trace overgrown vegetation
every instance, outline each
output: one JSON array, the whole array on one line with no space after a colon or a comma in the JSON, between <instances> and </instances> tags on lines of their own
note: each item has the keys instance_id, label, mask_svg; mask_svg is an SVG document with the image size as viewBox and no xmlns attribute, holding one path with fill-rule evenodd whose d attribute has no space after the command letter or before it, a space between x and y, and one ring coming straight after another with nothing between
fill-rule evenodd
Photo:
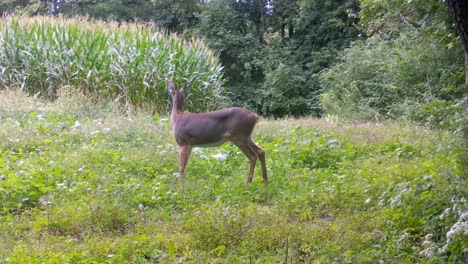
<instances>
[{"instance_id":1,"label":"overgrown vegetation","mask_svg":"<svg viewBox=\"0 0 468 264\"><path fill-rule=\"evenodd\" d=\"M322 80L326 88L322 96L322 104L326 113L347 118L351 120L364 120L403 119L421 122L428 121L435 125L455 127L450 123L463 118L463 106L456 99L462 96L463 79L459 77L464 73L462 50L442 45L434 45L436 40L422 39L417 41L414 31L403 33L394 40L381 40L361 42L344 51L344 62L335 65L322 74ZM438 106L444 108L442 112L435 111ZM413 64L416 57L418 61L418 66ZM399 49L391 49L392 46L403 47Z\"/></svg>"},{"instance_id":2,"label":"overgrown vegetation","mask_svg":"<svg viewBox=\"0 0 468 264\"><path fill-rule=\"evenodd\" d=\"M0 3L0 12L5 14L82 16L109 21L149 21L169 31L178 33L181 38L190 39L194 36L201 38L220 57L227 93L232 105L244 106L266 116L278 117L291 116L332 116L347 120L372 120L397 119L456 130L460 130L465 126L462 106L465 101L466 85L464 79L463 48L457 31L449 11L447 2L453 3L462 1L416 0L412 1L342 0L252 0L245 1L225 0L202 1L198 0L139 0L135 1L111 0L96 1L80 0L58 0L36 1L10 0ZM151 84L142 74L155 68L139 64L136 82L125 80L125 89L139 92L132 95L132 101L140 102L141 98L149 94L143 84L142 79ZM125 51L131 43L126 35L124 44L109 43L125 49L121 53L129 59L135 50L137 59L148 55L139 47L133 51ZM58 69L64 66L61 61L56 61ZM64 44L60 44L59 49L52 47L57 53ZM93 40L87 37L86 42Z\"/></svg>"},{"instance_id":3,"label":"overgrown vegetation","mask_svg":"<svg viewBox=\"0 0 468 264\"><path fill-rule=\"evenodd\" d=\"M227 144L217 148L195 150L189 165L185 188L180 190L177 179L177 152L167 119L145 114L109 101L97 104L75 93L47 102L4 89L0 95L0 263L75 263L79 262L184 263L347 263L415 263L467 263L467 186L462 163L463 139L452 133L423 127L407 127L395 124L339 123L323 120L304 119L271 121L261 120L253 137L266 151L271 184L263 186L258 170L251 187L245 184L248 162L235 146Z\"/></svg>"},{"instance_id":4,"label":"overgrown vegetation","mask_svg":"<svg viewBox=\"0 0 468 264\"><path fill-rule=\"evenodd\" d=\"M226 102L223 93L221 67L217 59L207 47L199 40L185 41L173 34L169 35L147 24L124 24L89 21L83 18L68 19L49 17L2 17L0 21L0 88L17 89L54 98L60 93L60 89L75 89L97 99L117 100L122 102L144 107L160 113L167 109L167 95L164 88L168 78L180 84L191 81L191 95L188 106L191 110L204 111L216 108Z\"/></svg>"},{"instance_id":5,"label":"overgrown vegetation","mask_svg":"<svg viewBox=\"0 0 468 264\"><path fill-rule=\"evenodd\" d=\"M364 8L361 12L362 22L372 37L356 42L349 48L342 51L342 61L325 70L320 76L324 89L321 99L324 112L351 120L378 120L387 119L412 121L450 129L460 129L467 126L463 106L463 93L467 91L464 82L464 62L463 49L456 34L450 33L451 21L444 3L437 1L416 1L418 3L363 1ZM433 19L426 19L429 13Z\"/></svg>"},{"instance_id":6,"label":"overgrown vegetation","mask_svg":"<svg viewBox=\"0 0 468 264\"><path fill-rule=\"evenodd\" d=\"M466 146L466 115L463 111L463 50L444 1L310 0L241 1L121 0L54 0L38 1L8 0L0 3L0 13L26 15L2 17L0 21L0 263L439 263L467 263L468 221ZM257 174L251 187L245 184L248 161L235 146L227 144L219 148L195 149L189 165L184 190L178 184L177 150L167 117L168 96L164 89L167 78L181 84L191 80L188 110L203 111L222 107L227 96L232 104L245 106L265 116L325 116L323 120L309 119L260 120L253 137L266 152L271 183L265 187ZM157 30L160 25L169 32ZM389 119L406 122L393 123Z\"/></svg>"}]
</instances>

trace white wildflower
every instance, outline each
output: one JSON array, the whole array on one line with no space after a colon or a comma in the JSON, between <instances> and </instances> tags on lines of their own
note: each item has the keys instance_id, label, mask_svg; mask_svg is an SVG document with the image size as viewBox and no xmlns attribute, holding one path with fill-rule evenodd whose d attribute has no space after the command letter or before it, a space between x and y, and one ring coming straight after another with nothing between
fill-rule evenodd
<instances>
[{"instance_id":1,"label":"white wildflower","mask_svg":"<svg viewBox=\"0 0 468 264\"><path fill-rule=\"evenodd\" d=\"M423 180L431 180L433 178L432 175L427 175L423 177Z\"/></svg>"},{"instance_id":2,"label":"white wildflower","mask_svg":"<svg viewBox=\"0 0 468 264\"><path fill-rule=\"evenodd\" d=\"M422 246L425 247L429 245L432 245L432 242L427 240L425 240L424 242L423 240Z\"/></svg>"},{"instance_id":3,"label":"white wildflower","mask_svg":"<svg viewBox=\"0 0 468 264\"><path fill-rule=\"evenodd\" d=\"M334 140L331 140L327 142L326 143L326 144L329 148L330 146L339 145L340 143L340 141L336 139L332 139Z\"/></svg>"},{"instance_id":4,"label":"white wildflower","mask_svg":"<svg viewBox=\"0 0 468 264\"><path fill-rule=\"evenodd\" d=\"M427 234L425 237L425 241L423 241L422 246L424 248L419 254L421 255L429 258L434 256L438 250L438 249L434 243L432 242L433 234Z\"/></svg>"},{"instance_id":5,"label":"white wildflower","mask_svg":"<svg viewBox=\"0 0 468 264\"><path fill-rule=\"evenodd\" d=\"M464 197L460 198L456 196L453 196L451 199L451 203L462 203L466 201L466 199Z\"/></svg>"},{"instance_id":6,"label":"white wildflower","mask_svg":"<svg viewBox=\"0 0 468 264\"><path fill-rule=\"evenodd\" d=\"M228 155L223 153L219 153L211 156L213 157L213 158L219 161L223 161L223 160L227 159Z\"/></svg>"},{"instance_id":7,"label":"white wildflower","mask_svg":"<svg viewBox=\"0 0 468 264\"><path fill-rule=\"evenodd\" d=\"M71 127L73 128L77 128L81 126L81 124L80 123L77 119L74 124L75 125Z\"/></svg>"},{"instance_id":8,"label":"white wildflower","mask_svg":"<svg viewBox=\"0 0 468 264\"><path fill-rule=\"evenodd\" d=\"M389 202L391 207L400 206L401 204L401 194L400 194L396 195L397 196L391 198L390 200L389 198Z\"/></svg>"},{"instance_id":9,"label":"white wildflower","mask_svg":"<svg viewBox=\"0 0 468 264\"><path fill-rule=\"evenodd\" d=\"M436 249L434 246L430 246L425 249L421 251L420 250L420 255L424 256L429 258L434 256Z\"/></svg>"},{"instance_id":10,"label":"white wildflower","mask_svg":"<svg viewBox=\"0 0 468 264\"><path fill-rule=\"evenodd\" d=\"M409 238L410 234L408 233L403 233L399 240L397 241L396 245L397 249L399 249L403 247L405 241Z\"/></svg>"},{"instance_id":11,"label":"white wildflower","mask_svg":"<svg viewBox=\"0 0 468 264\"><path fill-rule=\"evenodd\" d=\"M101 120L97 119L92 121L94 125L101 125L102 124Z\"/></svg>"},{"instance_id":12,"label":"white wildflower","mask_svg":"<svg viewBox=\"0 0 468 264\"><path fill-rule=\"evenodd\" d=\"M370 198L366 199L365 204L369 204L372 200L373 199Z\"/></svg>"},{"instance_id":13,"label":"white wildflower","mask_svg":"<svg viewBox=\"0 0 468 264\"><path fill-rule=\"evenodd\" d=\"M173 172L173 176L178 177L180 177L180 173L179 172L175 172L174 174Z\"/></svg>"},{"instance_id":14,"label":"white wildflower","mask_svg":"<svg viewBox=\"0 0 468 264\"><path fill-rule=\"evenodd\" d=\"M468 211L466 211L461 214L458 220L450 229L446 234L448 244L452 243L455 238L460 235L464 235L467 236L468 234Z\"/></svg>"},{"instance_id":15,"label":"white wildflower","mask_svg":"<svg viewBox=\"0 0 468 264\"><path fill-rule=\"evenodd\" d=\"M446 208L443 213L439 216L439 220L440 218L441 220L447 217L451 212L451 208Z\"/></svg>"},{"instance_id":16,"label":"white wildflower","mask_svg":"<svg viewBox=\"0 0 468 264\"><path fill-rule=\"evenodd\" d=\"M42 197L39 199L39 203L43 206L47 206L52 204L53 203L46 198Z\"/></svg>"},{"instance_id":17,"label":"white wildflower","mask_svg":"<svg viewBox=\"0 0 468 264\"><path fill-rule=\"evenodd\" d=\"M38 115L37 118L38 120L42 120L45 119L46 115L45 113L42 113Z\"/></svg>"},{"instance_id":18,"label":"white wildflower","mask_svg":"<svg viewBox=\"0 0 468 264\"><path fill-rule=\"evenodd\" d=\"M193 147L193 153L194 153L198 155L203 153L205 151L203 149L199 147L195 147L194 149Z\"/></svg>"},{"instance_id":19,"label":"white wildflower","mask_svg":"<svg viewBox=\"0 0 468 264\"><path fill-rule=\"evenodd\" d=\"M390 206L392 207L399 206L403 205L401 203L401 199L403 194L406 193L410 192L413 189L408 187L409 188L404 188L400 193L390 199L389 200Z\"/></svg>"},{"instance_id":20,"label":"white wildflower","mask_svg":"<svg viewBox=\"0 0 468 264\"><path fill-rule=\"evenodd\" d=\"M447 250L447 246L448 248L447 244L445 245L441 248L439 248L437 253L440 255L440 254L444 254Z\"/></svg>"}]
</instances>

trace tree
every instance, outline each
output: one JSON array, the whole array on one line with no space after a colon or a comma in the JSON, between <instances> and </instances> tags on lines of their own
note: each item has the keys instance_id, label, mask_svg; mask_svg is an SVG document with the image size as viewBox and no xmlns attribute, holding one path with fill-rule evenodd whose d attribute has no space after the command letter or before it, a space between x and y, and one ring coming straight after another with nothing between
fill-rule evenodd
<instances>
[{"instance_id":1,"label":"tree","mask_svg":"<svg viewBox=\"0 0 468 264\"><path fill-rule=\"evenodd\" d=\"M299 15L299 5L297 4L297 0L275 0L270 3L272 8L269 12L271 14L270 23L271 28L272 32L276 32L280 29L280 35L283 42L286 38L286 32L287 30L289 40L293 37L294 33L295 27L296 22Z\"/></svg>"},{"instance_id":2,"label":"tree","mask_svg":"<svg viewBox=\"0 0 468 264\"><path fill-rule=\"evenodd\" d=\"M29 15L35 15L41 13L46 12L47 10L44 5L44 1L26 0L3 0L1 1L0 2L0 15L12 14L13 13Z\"/></svg>"},{"instance_id":3,"label":"tree","mask_svg":"<svg viewBox=\"0 0 468 264\"><path fill-rule=\"evenodd\" d=\"M209 2L206 8L201 15L201 19L199 27L200 33L204 36L209 47L217 52L224 67L224 76L226 77L232 101L237 105L243 105L258 110L255 90L259 88L264 78L260 63L262 57L263 47L256 27L251 19L253 17L247 14L248 6L236 1L227 1L215 0Z\"/></svg>"},{"instance_id":4,"label":"tree","mask_svg":"<svg viewBox=\"0 0 468 264\"><path fill-rule=\"evenodd\" d=\"M356 39L361 32L357 29L356 24L358 20L356 13L358 13L359 7L356 1L352 0L331 0L326 1L318 0L304 0L299 2L300 12L297 22L294 38L291 44L294 51L295 51L291 59L305 69L309 70L308 64L313 63L314 59L313 54L321 51L330 52L331 49L340 50L349 46L350 42ZM336 61L332 60L322 66L327 67ZM314 72L322 70L318 68Z\"/></svg>"},{"instance_id":5,"label":"tree","mask_svg":"<svg viewBox=\"0 0 468 264\"><path fill-rule=\"evenodd\" d=\"M461 128L463 110L460 101L464 89L463 49L455 35L446 3L436 0L391 1L363 0L361 4L361 25L370 37L357 42L349 49L342 53L343 61L320 73L321 81L326 88L321 99L326 113L354 119L389 119L400 118L457 130Z\"/></svg>"},{"instance_id":6,"label":"tree","mask_svg":"<svg viewBox=\"0 0 468 264\"><path fill-rule=\"evenodd\" d=\"M447 1L449 8L450 12L453 18L458 34L460 37L462 44L464 48L465 62L465 85L468 86L468 3L463 0L449 0ZM464 103L465 110L465 114L468 113L468 92L465 92L464 96L465 104Z\"/></svg>"},{"instance_id":7,"label":"tree","mask_svg":"<svg viewBox=\"0 0 468 264\"><path fill-rule=\"evenodd\" d=\"M176 32L181 33L185 31L190 30L198 24L199 20L198 16L201 12L201 5L204 0L151 0L154 8L153 13L152 19L160 26L172 32Z\"/></svg>"},{"instance_id":8,"label":"tree","mask_svg":"<svg viewBox=\"0 0 468 264\"><path fill-rule=\"evenodd\" d=\"M468 3L464 0L448 0L447 2L458 33L460 37L462 44L464 48L465 68L465 82L464 105L464 110L465 118L468 113L468 51ZM465 130L464 128L465 138L465 147L468 146L468 141L466 135L468 134L468 130L465 123ZM468 175L468 166L465 165L464 170L465 176ZM463 159L467 160L466 155Z\"/></svg>"}]
</instances>

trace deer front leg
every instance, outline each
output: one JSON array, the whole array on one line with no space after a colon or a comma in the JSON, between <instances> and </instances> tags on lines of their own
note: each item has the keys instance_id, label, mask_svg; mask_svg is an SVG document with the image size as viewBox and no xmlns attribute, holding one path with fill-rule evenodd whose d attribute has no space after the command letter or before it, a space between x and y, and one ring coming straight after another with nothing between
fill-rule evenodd
<instances>
[{"instance_id":1,"label":"deer front leg","mask_svg":"<svg viewBox=\"0 0 468 264\"><path fill-rule=\"evenodd\" d=\"M179 178L180 186L183 187L185 174L185 171L188 160L190 156L191 150L191 146L179 146L179 166L180 174Z\"/></svg>"}]
</instances>

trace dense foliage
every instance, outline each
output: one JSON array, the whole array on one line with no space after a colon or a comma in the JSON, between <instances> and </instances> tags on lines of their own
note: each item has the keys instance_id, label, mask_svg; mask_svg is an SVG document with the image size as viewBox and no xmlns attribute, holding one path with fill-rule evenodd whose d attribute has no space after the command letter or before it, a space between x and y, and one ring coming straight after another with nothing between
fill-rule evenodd
<instances>
[{"instance_id":1,"label":"dense foliage","mask_svg":"<svg viewBox=\"0 0 468 264\"><path fill-rule=\"evenodd\" d=\"M468 263L467 140L460 131L468 126L462 97L467 91L464 83L463 50L445 1L433 0L241 0L2 0L0 4L0 13L9 15L0 19L0 263ZM220 107L229 99L231 104L245 106L267 116L325 116L322 120L306 119L260 120L253 137L266 152L270 184L262 185L258 171L251 186L245 184L249 162L236 147L228 144L212 149L194 148L183 190L178 185L177 147L170 132L169 120L159 114L166 113L169 103L164 87L168 78L180 85L191 80L188 110L203 111ZM394 119L432 125L419 126L408 123L360 123L355 120L380 121ZM449 0L454 10L460 0ZM43 101L39 94L56 99ZM151 109L155 114L151 116L141 108Z\"/></svg>"},{"instance_id":2,"label":"dense foliage","mask_svg":"<svg viewBox=\"0 0 468 264\"><path fill-rule=\"evenodd\" d=\"M304 1L288 0L266 1L255 0L243 1L226 0L202 1L187 1L173 0L169 1L145 0L132 1L129 6L126 1L114 0L98 1L76 0L31 2L19 0L11 0L0 7L0 11L6 11L32 15L40 14L85 15L95 18L110 20L125 21L134 19L143 20L151 20L157 25L187 37L195 34L204 38L209 47L215 50L219 55L227 82L228 94L234 105L246 106L262 114L278 117L287 115L300 116L312 114L318 116L321 112L319 97L321 88L316 74L334 62L338 50L349 45L349 42L357 37L359 32L354 25L357 20L358 5L356 1L345 0L335 1ZM291 86L287 91L283 91L285 85Z\"/></svg>"},{"instance_id":3,"label":"dense foliage","mask_svg":"<svg viewBox=\"0 0 468 264\"><path fill-rule=\"evenodd\" d=\"M96 98L114 99L151 109L161 113L167 110L167 94L164 88L168 78L180 84L191 81L189 108L198 111L208 110L219 107L224 101L222 90L222 71L217 59L207 47L199 40L184 41L175 35L168 35L143 24L121 24L90 21L80 18L68 19L37 16L33 18L23 18L7 17L0 19L0 88L19 88L34 94L40 94L55 98L62 88L77 90Z\"/></svg>"},{"instance_id":4,"label":"dense foliage","mask_svg":"<svg viewBox=\"0 0 468 264\"><path fill-rule=\"evenodd\" d=\"M349 125L312 119L265 121L258 124L254 138L266 152L271 184L264 186L258 169L251 187L245 184L249 162L234 145L226 144L219 148L195 149L189 165L184 189L179 188L177 176L177 151L168 120L127 111L122 115L118 105L112 102L96 105L83 96L63 97L51 103L3 90L0 94L0 262L7 263L305 263L466 263L467 230L468 226L467 204L468 186L463 174L463 139L448 132L411 126L359 124Z\"/></svg>"},{"instance_id":5,"label":"dense foliage","mask_svg":"<svg viewBox=\"0 0 468 264\"><path fill-rule=\"evenodd\" d=\"M321 73L321 79L325 89L322 95L322 105L326 113L348 118L365 120L404 119L450 128L463 127L465 120L461 98L465 89L464 80L463 49L455 34L451 33L451 20L447 12L445 4L438 1L418 1L414 3L399 2L363 1L362 5L366 7L361 11L361 21L365 26L370 37L364 40L355 42L352 47L342 51L343 60Z\"/></svg>"},{"instance_id":6,"label":"dense foliage","mask_svg":"<svg viewBox=\"0 0 468 264\"><path fill-rule=\"evenodd\" d=\"M322 104L326 113L344 117L355 120L382 120L388 118L397 119L406 118L422 122L426 120L438 124L445 122L452 122L455 115L447 115L447 111L463 112L462 106L457 104L457 98L461 98L463 83L463 53L459 44L455 47L441 43L436 39L423 38L419 40L417 34L413 29L400 33L398 37L391 39L379 39L363 41L356 43L350 48L343 51L343 62L334 65L321 74L322 82L326 88L322 96ZM435 111L438 106L446 109L439 113ZM418 63L414 64L415 59Z\"/></svg>"},{"instance_id":7,"label":"dense foliage","mask_svg":"<svg viewBox=\"0 0 468 264\"><path fill-rule=\"evenodd\" d=\"M0 13L80 15L106 20L127 21L135 20L152 22L187 39L195 35L204 39L205 43L219 55L229 97L234 105L245 106L267 116L280 117L284 116L333 115L345 119L381 120L394 118L445 127L455 128L463 126L462 95L466 90L463 80L463 50L454 25L445 1L433 0L394 1L358 0L214 0L210 1L194 0L139 0L135 1L111 0L96 1L82 0L46 0L42 1L8 0L0 4ZM449 113L446 120L442 113Z\"/></svg>"},{"instance_id":8,"label":"dense foliage","mask_svg":"<svg viewBox=\"0 0 468 264\"><path fill-rule=\"evenodd\" d=\"M201 32L206 38L208 45L219 52L221 61L226 68L225 75L232 92L234 102L248 106L263 114L277 117L286 116L320 115L319 98L321 87L315 74L335 61L336 51L349 45L350 41L358 37L359 32L353 24L357 21L352 14L357 11L356 1L293 1L289 0L273 1L268 6L262 1L228 1L216 0L211 2L203 13L200 24Z\"/></svg>"}]
</instances>

